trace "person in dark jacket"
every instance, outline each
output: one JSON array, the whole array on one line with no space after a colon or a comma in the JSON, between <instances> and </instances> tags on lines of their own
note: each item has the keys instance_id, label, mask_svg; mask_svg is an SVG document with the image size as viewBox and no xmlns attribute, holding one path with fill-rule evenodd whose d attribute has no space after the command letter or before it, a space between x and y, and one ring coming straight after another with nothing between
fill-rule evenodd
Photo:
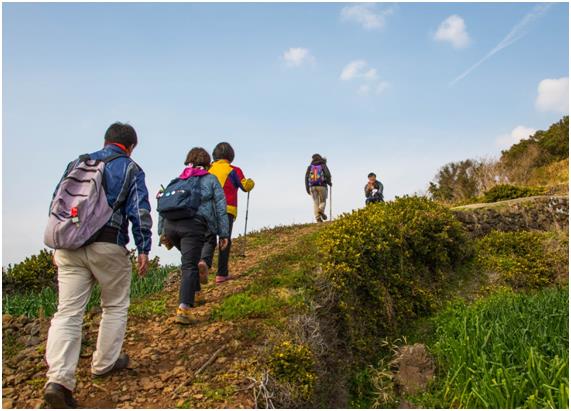
<instances>
[{"instance_id":1,"label":"person in dark jacket","mask_svg":"<svg viewBox=\"0 0 571 411\"><path fill-rule=\"evenodd\" d=\"M366 200L366 205L371 203L382 202L384 201L383 192L384 187L380 181L378 181L375 173L372 172L368 174L368 181L364 188Z\"/></svg>"},{"instance_id":2,"label":"person in dark jacket","mask_svg":"<svg viewBox=\"0 0 571 411\"><path fill-rule=\"evenodd\" d=\"M59 249L54 252L54 262L58 269L58 310L52 320L48 335L45 356L48 368L44 398L49 408L76 408L77 404L72 394L76 384L75 373L80 353L83 316L93 287L97 282L101 287L101 302L102 314L97 342L91 365L92 375L101 376L128 367L129 357L121 352L127 323L132 269L128 251L125 246L129 242L128 225L130 221L138 253L138 274L144 277L148 264L148 254L151 248L152 222L144 172L130 157L138 141L136 132L132 126L116 122L107 129L104 139L104 148L89 155L90 159L101 160L122 154L105 165L104 174L108 204L114 211L108 222L99 232L93 242L74 250ZM80 161L76 160L69 164L59 184Z\"/></svg>"},{"instance_id":3,"label":"person in dark jacket","mask_svg":"<svg viewBox=\"0 0 571 411\"><path fill-rule=\"evenodd\" d=\"M331 173L327 166L327 160L319 154L313 154L311 163L308 167L305 176L305 187L308 194L312 196L314 207L314 215L317 222L322 222L327 219L327 215L325 213L326 202L328 194L328 186L332 186Z\"/></svg>"},{"instance_id":4,"label":"person in dark jacket","mask_svg":"<svg viewBox=\"0 0 571 411\"><path fill-rule=\"evenodd\" d=\"M164 234L166 242L171 242L181 253L181 268L182 274L178 308L175 319L177 323L187 325L192 323L192 309L195 305L197 294L201 291L199 276L199 264L202 250L207 240L207 233L215 233L219 238L219 244L220 250L224 250L228 245L229 233L229 220L227 214L227 205L223 189L216 176L208 173L211 159L207 151L199 147L195 147L188 153L185 163L186 167L178 178L185 179L193 177L200 177L201 203L194 217L192 218L173 221L160 218L159 227L159 234Z\"/></svg>"}]
</instances>

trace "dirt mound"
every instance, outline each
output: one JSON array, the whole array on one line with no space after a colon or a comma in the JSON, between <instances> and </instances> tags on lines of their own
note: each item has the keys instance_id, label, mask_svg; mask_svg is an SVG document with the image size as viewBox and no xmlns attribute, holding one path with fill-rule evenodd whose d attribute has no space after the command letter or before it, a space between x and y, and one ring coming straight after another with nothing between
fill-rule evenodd
<instances>
[{"instance_id":1,"label":"dirt mound","mask_svg":"<svg viewBox=\"0 0 571 411\"><path fill-rule=\"evenodd\" d=\"M425 345L419 343L412 345L406 345L401 347L398 351L392 363L396 369L395 380L401 393L414 395L425 390L428 384L434 376L435 370L434 362Z\"/></svg>"}]
</instances>

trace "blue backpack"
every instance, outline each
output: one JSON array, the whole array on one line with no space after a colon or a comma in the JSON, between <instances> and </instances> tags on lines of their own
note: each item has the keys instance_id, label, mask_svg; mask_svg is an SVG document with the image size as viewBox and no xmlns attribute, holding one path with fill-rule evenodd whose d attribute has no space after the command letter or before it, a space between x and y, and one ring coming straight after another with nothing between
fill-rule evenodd
<instances>
[{"instance_id":1,"label":"blue backpack","mask_svg":"<svg viewBox=\"0 0 571 411\"><path fill-rule=\"evenodd\" d=\"M321 186L325 185L325 178L324 171L322 165L311 165L309 177L309 186Z\"/></svg>"},{"instance_id":2,"label":"blue backpack","mask_svg":"<svg viewBox=\"0 0 571 411\"><path fill-rule=\"evenodd\" d=\"M165 189L157 194L157 210L162 217L169 220L173 220L188 219L194 217L200 205L201 201L200 176L196 176L186 179L176 178L169 183Z\"/></svg>"}]
</instances>

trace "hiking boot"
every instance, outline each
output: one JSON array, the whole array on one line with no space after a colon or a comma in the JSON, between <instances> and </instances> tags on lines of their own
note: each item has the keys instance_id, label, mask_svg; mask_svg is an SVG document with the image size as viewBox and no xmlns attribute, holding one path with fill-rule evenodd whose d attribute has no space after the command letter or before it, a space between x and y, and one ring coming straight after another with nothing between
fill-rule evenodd
<instances>
[{"instance_id":1,"label":"hiking boot","mask_svg":"<svg viewBox=\"0 0 571 411\"><path fill-rule=\"evenodd\" d=\"M192 323L191 316L191 312L192 312L191 308L182 308L178 307L176 313L175 322L179 324L185 325L189 325Z\"/></svg>"},{"instance_id":2,"label":"hiking boot","mask_svg":"<svg viewBox=\"0 0 571 411\"><path fill-rule=\"evenodd\" d=\"M220 284L230 280L234 279L234 277L229 275L225 276L216 275L216 284Z\"/></svg>"},{"instance_id":3,"label":"hiking boot","mask_svg":"<svg viewBox=\"0 0 571 411\"><path fill-rule=\"evenodd\" d=\"M48 406L48 408L59 409L66 409L77 408L77 403L73 396L71 391L66 388L62 385L57 383L48 383L45 389L44 395L44 399Z\"/></svg>"},{"instance_id":4,"label":"hiking boot","mask_svg":"<svg viewBox=\"0 0 571 411\"><path fill-rule=\"evenodd\" d=\"M320 213L320 216L323 221L327 220L328 218L326 214L324 213Z\"/></svg>"},{"instance_id":5,"label":"hiking boot","mask_svg":"<svg viewBox=\"0 0 571 411\"><path fill-rule=\"evenodd\" d=\"M198 265L200 284L206 284L208 283L208 279L209 269L207 263L203 260L201 260L198 264Z\"/></svg>"},{"instance_id":6,"label":"hiking boot","mask_svg":"<svg viewBox=\"0 0 571 411\"><path fill-rule=\"evenodd\" d=\"M318 223L322 223L323 221L322 217L321 216L317 216L316 218L316 222Z\"/></svg>"},{"instance_id":7,"label":"hiking boot","mask_svg":"<svg viewBox=\"0 0 571 411\"><path fill-rule=\"evenodd\" d=\"M112 368L108 371L102 374L93 374L95 373L91 374L96 377L103 377L127 368L129 364L129 356L125 353L120 353L119 357L118 358Z\"/></svg>"},{"instance_id":8,"label":"hiking boot","mask_svg":"<svg viewBox=\"0 0 571 411\"><path fill-rule=\"evenodd\" d=\"M200 291L196 291L195 294L194 305L197 306L205 304L205 299L202 292Z\"/></svg>"}]
</instances>

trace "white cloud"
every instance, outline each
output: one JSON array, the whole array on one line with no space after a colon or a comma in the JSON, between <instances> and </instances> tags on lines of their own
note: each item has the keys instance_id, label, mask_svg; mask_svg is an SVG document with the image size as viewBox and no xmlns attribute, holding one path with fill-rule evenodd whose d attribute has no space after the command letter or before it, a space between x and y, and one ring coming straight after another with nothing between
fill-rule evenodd
<instances>
[{"instance_id":1,"label":"white cloud","mask_svg":"<svg viewBox=\"0 0 571 411\"><path fill-rule=\"evenodd\" d=\"M363 60L357 60L349 63L345 66L340 75L340 79L346 81L355 78L359 77L363 77L367 68L367 62Z\"/></svg>"},{"instance_id":2,"label":"white cloud","mask_svg":"<svg viewBox=\"0 0 571 411\"><path fill-rule=\"evenodd\" d=\"M526 35L528 26L542 16L551 6L551 4L547 3L536 6L514 26L508 34L487 54L481 59L449 83L451 87L464 78L483 63L498 52L508 47Z\"/></svg>"},{"instance_id":3,"label":"white cloud","mask_svg":"<svg viewBox=\"0 0 571 411\"><path fill-rule=\"evenodd\" d=\"M498 147L503 148L508 148L513 145L524 139L527 139L538 130L520 125L514 128L509 134L505 134L501 135L496 139L496 143Z\"/></svg>"},{"instance_id":4,"label":"white cloud","mask_svg":"<svg viewBox=\"0 0 571 411\"><path fill-rule=\"evenodd\" d=\"M565 114L569 112L569 77L563 77L558 79L545 79L540 82L538 86L538 93L535 104L536 108L541 111L552 111Z\"/></svg>"},{"instance_id":5,"label":"white cloud","mask_svg":"<svg viewBox=\"0 0 571 411\"><path fill-rule=\"evenodd\" d=\"M454 48L466 48L470 42L470 38L466 29L466 25L462 17L455 15L451 15L439 25L438 29L434 35L434 39L438 41L450 42Z\"/></svg>"},{"instance_id":6,"label":"white cloud","mask_svg":"<svg viewBox=\"0 0 571 411\"><path fill-rule=\"evenodd\" d=\"M358 23L365 29L370 30L380 29L384 27L386 23L386 18L394 13L394 7L390 7L382 10L377 10L377 7L375 3L367 3L363 4L358 4L344 7L341 11L341 16L342 20Z\"/></svg>"},{"instance_id":7,"label":"white cloud","mask_svg":"<svg viewBox=\"0 0 571 411\"><path fill-rule=\"evenodd\" d=\"M307 48L290 48L283 53L282 58L285 62L288 67L299 67L306 63L313 64L315 61L315 59Z\"/></svg>"},{"instance_id":8,"label":"white cloud","mask_svg":"<svg viewBox=\"0 0 571 411\"><path fill-rule=\"evenodd\" d=\"M373 92L376 94L381 94L387 88L389 84L388 82L379 80L377 69L370 67L365 60L356 60L347 64L342 71L339 78L344 81L349 81L357 79L363 82L359 87L357 91L359 95L366 96Z\"/></svg>"}]
</instances>

